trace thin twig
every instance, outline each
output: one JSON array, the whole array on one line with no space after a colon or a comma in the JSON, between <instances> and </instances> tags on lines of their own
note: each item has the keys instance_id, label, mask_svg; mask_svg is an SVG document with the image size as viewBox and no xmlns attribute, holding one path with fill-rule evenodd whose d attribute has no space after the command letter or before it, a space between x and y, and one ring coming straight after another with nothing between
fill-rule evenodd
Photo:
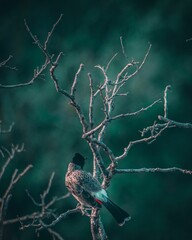
<instances>
[{"instance_id":1,"label":"thin twig","mask_svg":"<svg viewBox=\"0 0 192 240\"><path fill-rule=\"evenodd\" d=\"M38 46L45 56L49 61L52 65L54 64L52 60L52 58L49 54L47 50L48 49L45 49L43 45L41 43L37 36L32 33L31 29L30 29L28 24L26 20L27 19L24 19L24 23L26 27L26 29L29 34L34 41L34 45L35 44Z\"/></svg>"},{"instance_id":2,"label":"thin twig","mask_svg":"<svg viewBox=\"0 0 192 240\"><path fill-rule=\"evenodd\" d=\"M106 67L105 66L105 70L106 74L108 70L110 65L111 65L112 62L118 54L119 53L115 53L109 61Z\"/></svg>"},{"instance_id":3,"label":"thin twig","mask_svg":"<svg viewBox=\"0 0 192 240\"><path fill-rule=\"evenodd\" d=\"M127 58L127 54L126 56L124 45L122 40L122 36L120 36L120 42L122 50L122 52L125 58Z\"/></svg>"},{"instance_id":4,"label":"thin twig","mask_svg":"<svg viewBox=\"0 0 192 240\"><path fill-rule=\"evenodd\" d=\"M138 68L130 75L125 75L125 77L123 78L124 79L118 82L118 80L116 84L121 84L125 82L136 75L141 69L145 63L150 52L152 45L153 44L149 44L149 47L140 65L136 67ZM126 67L130 67L131 66L127 65L125 67L121 72L123 73L126 69ZM132 65L136 65L137 63L138 62L133 62ZM118 77L120 78L120 77L122 74Z\"/></svg>"},{"instance_id":5,"label":"thin twig","mask_svg":"<svg viewBox=\"0 0 192 240\"><path fill-rule=\"evenodd\" d=\"M75 97L75 94L77 82L78 77L83 68L84 64L80 64L79 68L75 75L73 83L71 89L71 96Z\"/></svg>"},{"instance_id":6,"label":"thin twig","mask_svg":"<svg viewBox=\"0 0 192 240\"><path fill-rule=\"evenodd\" d=\"M11 151L10 151L6 148L2 146L1 148L8 154L8 157L1 169L0 174L0 181L6 169L10 162L14 157L16 152L19 153L23 151L24 151L24 144L20 145L22 146L17 145L15 146L13 145L11 149ZM4 154L3 155L4 157Z\"/></svg>"},{"instance_id":7,"label":"thin twig","mask_svg":"<svg viewBox=\"0 0 192 240\"><path fill-rule=\"evenodd\" d=\"M59 240L64 240L64 238L58 233L50 228L47 229L50 234L52 235L53 239L54 240L58 239Z\"/></svg>"},{"instance_id":8,"label":"thin twig","mask_svg":"<svg viewBox=\"0 0 192 240\"><path fill-rule=\"evenodd\" d=\"M15 123L13 122L10 124L9 128L5 130L1 128L3 127L1 126L2 122L0 120L0 134L6 134L11 132Z\"/></svg>"},{"instance_id":9,"label":"thin twig","mask_svg":"<svg viewBox=\"0 0 192 240\"><path fill-rule=\"evenodd\" d=\"M146 111L150 108L154 106L155 104L160 102L162 100L160 99L157 100L153 102L153 103L146 107L140 109L140 110L130 113L120 114L110 118L110 120L114 120L124 117L130 116L134 116L140 114L141 112Z\"/></svg>"},{"instance_id":10,"label":"thin twig","mask_svg":"<svg viewBox=\"0 0 192 240\"><path fill-rule=\"evenodd\" d=\"M123 154L115 158L116 161L120 160L126 157L129 151L134 145L145 142L150 143L152 142L150 141L153 141L157 139L157 137L159 137L163 131L169 127L169 123L167 123L164 128L163 128L156 133L155 135L151 135L151 136L145 138L141 138L141 139L129 142L128 146L125 149L124 147L124 151Z\"/></svg>"},{"instance_id":11,"label":"thin twig","mask_svg":"<svg viewBox=\"0 0 192 240\"><path fill-rule=\"evenodd\" d=\"M67 217L72 214L79 212L81 212L80 208L78 207L75 208L70 210L68 210L65 212L59 215L53 222L49 224L44 224L46 223L41 222L42 225L40 229L39 230L43 229L44 228L49 228L54 226L63 219Z\"/></svg>"},{"instance_id":12,"label":"thin twig","mask_svg":"<svg viewBox=\"0 0 192 240\"><path fill-rule=\"evenodd\" d=\"M13 158L13 155L9 154L8 158L7 159L1 169L0 174L0 182L2 177L3 176L6 169L10 162Z\"/></svg>"},{"instance_id":13,"label":"thin twig","mask_svg":"<svg viewBox=\"0 0 192 240\"><path fill-rule=\"evenodd\" d=\"M0 63L0 68L4 66L6 66L6 65L10 60L10 59L14 57L11 55L9 55L9 57L3 61L1 62Z\"/></svg>"},{"instance_id":14,"label":"thin twig","mask_svg":"<svg viewBox=\"0 0 192 240\"><path fill-rule=\"evenodd\" d=\"M42 204L35 201L35 200L29 192L27 188L26 190L25 190L29 198L30 198L34 205L38 206L39 207L43 206L42 205Z\"/></svg>"},{"instance_id":15,"label":"thin twig","mask_svg":"<svg viewBox=\"0 0 192 240\"><path fill-rule=\"evenodd\" d=\"M32 85L37 78L41 76L41 75L49 64L50 62L46 57L45 62L41 67L40 70L37 66L35 73L34 71L34 75L33 78L28 81L29 82L16 84L6 85L0 84L0 88L18 88L27 86Z\"/></svg>"},{"instance_id":16,"label":"thin twig","mask_svg":"<svg viewBox=\"0 0 192 240\"><path fill-rule=\"evenodd\" d=\"M43 192L42 197L43 198L45 199L46 197L49 193L52 183L55 173L56 172L52 172L51 176L48 183L47 189Z\"/></svg>"},{"instance_id":17,"label":"thin twig","mask_svg":"<svg viewBox=\"0 0 192 240\"><path fill-rule=\"evenodd\" d=\"M55 22L50 32L48 32L48 34L44 44L44 49L46 50L47 49L47 45L49 41L49 40L52 35L54 31L56 26L58 25L61 20L63 16L63 15L62 13L56 22Z\"/></svg>"}]
</instances>

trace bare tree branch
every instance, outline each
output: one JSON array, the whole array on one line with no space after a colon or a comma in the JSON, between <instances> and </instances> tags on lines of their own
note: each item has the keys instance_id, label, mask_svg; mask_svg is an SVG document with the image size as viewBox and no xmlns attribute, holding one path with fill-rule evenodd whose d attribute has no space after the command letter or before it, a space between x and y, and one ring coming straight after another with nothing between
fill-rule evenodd
<instances>
[{"instance_id":1,"label":"bare tree branch","mask_svg":"<svg viewBox=\"0 0 192 240\"><path fill-rule=\"evenodd\" d=\"M120 42L122 50L122 52L125 58L127 58L127 55L126 55L124 46L122 36L120 36Z\"/></svg>"},{"instance_id":2,"label":"bare tree branch","mask_svg":"<svg viewBox=\"0 0 192 240\"><path fill-rule=\"evenodd\" d=\"M37 78L41 76L44 71L49 64L51 62L47 59L46 59L44 64L42 65L40 69L39 68L38 66L34 71L34 75L33 78L28 81L29 82L24 83L14 84L6 85L0 84L0 88L18 88L27 86L32 85Z\"/></svg>"},{"instance_id":3,"label":"bare tree branch","mask_svg":"<svg viewBox=\"0 0 192 240\"><path fill-rule=\"evenodd\" d=\"M106 240L108 239L104 229L103 226L103 225L100 219L99 213L99 209L95 208L93 208L91 215L90 221L91 225L91 229L92 237L93 240Z\"/></svg>"},{"instance_id":4,"label":"bare tree branch","mask_svg":"<svg viewBox=\"0 0 192 240\"><path fill-rule=\"evenodd\" d=\"M59 23L61 20L63 16L63 15L62 13L56 22L55 22L50 32L49 31L46 39L44 43L44 49L46 50L47 49L47 45L49 41L51 36L52 36L54 31L56 27Z\"/></svg>"},{"instance_id":5,"label":"bare tree branch","mask_svg":"<svg viewBox=\"0 0 192 240\"><path fill-rule=\"evenodd\" d=\"M12 67L6 64L14 57L12 55L8 55L10 56L5 60L1 62L0 63L0 68L3 67L13 70L17 71L18 69L16 67Z\"/></svg>"},{"instance_id":6,"label":"bare tree branch","mask_svg":"<svg viewBox=\"0 0 192 240\"><path fill-rule=\"evenodd\" d=\"M82 135L84 136L81 137L85 138L96 132L102 128L102 127L106 126L107 123L120 118L130 116L138 115L140 113L149 109L162 100L160 99L158 99L148 106L140 109L140 110L130 113L120 114L112 117L106 118L98 125L93 129L92 129L88 132ZM100 138L101 140L101 137Z\"/></svg>"},{"instance_id":7,"label":"bare tree branch","mask_svg":"<svg viewBox=\"0 0 192 240\"><path fill-rule=\"evenodd\" d=\"M82 64L80 64L79 68L76 74L75 75L73 83L71 89L71 97L72 95L75 99L75 94L77 82L78 77L83 68L84 65Z\"/></svg>"},{"instance_id":8,"label":"bare tree branch","mask_svg":"<svg viewBox=\"0 0 192 240\"><path fill-rule=\"evenodd\" d=\"M183 123L172 120L168 118L166 118L162 116L160 116L159 114L158 119L167 123L169 123L170 127L172 126L172 127L187 128L192 128L192 124L190 123Z\"/></svg>"},{"instance_id":9,"label":"bare tree branch","mask_svg":"<svg viewBox=\"0 0 192 240\"><path fill-rule=\"evenodd\" d=\"M109 68L109 67L115 58L118 54L119 53L115 53L112 57L107 64L107 67L106 65L105 69L106 74L107 72Z\"/></svg>"},{"instance_id":10,"label":"bare tree branch","mask_svg":"<svg viewBox=\"0 0 192 240\"><path fill-rule=\"evenodd\" d=\"M37 230L42 230L44 228L49 228L54 226L63 219L68 217L70 215L76 213L81 212L81 209L78 207L75 208L70 210L68 210L65 212L61 214L53 221L49 224L45 224L45 223L41 221L41 227Z\"/></svg>"},{"instance_id":11,"label":"bare tree branch","mask_svg":"<svg viewBox=\"0 0 192 240\"><path fill-rule=\"evenodd\" d=\"M58 239L59 240L64 240L64 237L63 239L61 235L50 228L47 229L50 234L52 235L53 239L54 240Z\"/></svg>"},{"instance_id":12,"label":"bare tree branch","mask_svg":"<svg viewBox=\"0 0 192 240\"><path fill-rule=\"evenodd\" d=\"M4 66L6 66L6 65L10 60L10 59L14 57L12 55L8 55L10 56L5 60L1 62L0 63L0 68Z\"/></svg>"},{"instance_id":13,"label":"bare tree branch","mask_svg":"<svg viewBox=\"0 0 192 240\"><path fill-rule=\"evenodd\" d=\"M5 192L0 193L3 195L1 196L0 197L0 239L4 238L3 237L4 224L4 220L6 216L8 208L9 203L12 196L12 194L11 193L13 188L17 183L32 167L32 165L28 165L22 172L18 173L18 169L15 169L11 177L11 179L9 183L7 185L4 191ZM8 148L2 147L2 153L4 150L5 154L3 154L3 156L4 158L7 154L8 156L0 171L0 180L1 182L2 178L4 175L8 166L13 158L14 158L15 154L20 152L24 151L24 144L20 145L22 146L16 145L17 146L12 145L11 150L6 149Z\"/></svg>"},{"instance_id":14,"label":"bare tree branch","mask_svg":"<svg viewBox=\"0 0 192 240\"><path fill-rule=\"evenodd\" d=\"M160 99L157 100L153 102L153 103L146 107L144 107L137 111L130 113L120 114L110 118L110 122L112 120L116 120L116 119L124 117L137 115L144 111L145 111L152 107L156 104L160 102L162 100Z\"/></svg>"},{"instance_id":15,"label":"bare tree branch","mask_svg":"<svg viewBox=\"0 0 192 240\"><path fill-rule=\"evenodd\" d=\"M131 169L115 169L115 173L119 174L122 173L154 173L158 172L165 173L175 172L179 172L183 174L187 174L191 175L192 173L192 171L190 170L183 169L176 167L172 167L168 168L147 168Z\"/></svg>"},{"instance_id":16,"label":"bare tree branch","mask_svg":"<svg viewBox=\"0 0 192 240\"><path fill-rule=\"evenodd\" d=\"M10 125L9 128L5 130L5 129L2 128L2 121L0 121L0 134L6 134L11 132L15 123L13 121Z\"/></svg>"},{"instance_id":17,"label":"bare tree branch","mask_svg":"<svg viewBox=\"0 0 192 240\"><path fill-rule=\"evenodd\" d=\"M4 194L2 198L2 200L5 200L8 195L14 186L19 180L19 179L25 175L33 166L32 165L28 165L22 172L17 175L18 171L18 169L15 169L14 173L13 174L9 185Z\"/></svg>"},{"instance_id":18,"label":"bare tree branch","mask_svg":"<svg viewBox=\"0 0 192 240\"><path fill-rule=\"evenodd\" d=\"M150 143L155 140L158 138L156 137L159 137L163 131L169 127L169 123L167 123L164 128L163 128L160 130L154 135L150 135L150 136L145 138L141 138L141 139L129 142L128 146L125 148L124 149L124 153L121 155L117 157L116 156L116 161L118 161L126 157L129 151L134 145L145 142Z\"/></svg>"},{"instance_id":19,"label":"bare tree branch","mask_svg":"<svg viewBox=\"0 0 192 240\"><path fill-rule=\"evenodd\" d=\"M1 147L8 155L7 159L1 169L0 174L0 182L1 180L1 179L4 174L7 167L12 159L14 158L15 154L15 153L19 153L23 151L24 151L24 144L20 145L22 146L17 145L15 146L13 145L11 149L11 151L10 151L6 148L5 147ZM4 155L3 153L3 157L5 157Z\"/></svg>"},{"instance_id":20,"label":"bare tree branch","mask_svg":"<svg viewBox=\"0 0 192 240\"><path fill-rule=\"evenodd\" d=\"M165 119L168 115L168 111L167 100L167 91L172 88L171 87L169 84L168 87L167 85L164 91L164 117Z\"/></svg>"},{"instance_id":21,"label":"bare tree branch","mask_svg":"<svg viewBox=\"0 0 192 240\"><path fill-rule=\"evenodd\" d=\"M90 128L92 129L94 125L93 109L94 101L94 94L93 81L92 77L90 73L88 73L88 76L90 84L90 94L89 109L89 120Z\"/></svg>"}]
</instances>

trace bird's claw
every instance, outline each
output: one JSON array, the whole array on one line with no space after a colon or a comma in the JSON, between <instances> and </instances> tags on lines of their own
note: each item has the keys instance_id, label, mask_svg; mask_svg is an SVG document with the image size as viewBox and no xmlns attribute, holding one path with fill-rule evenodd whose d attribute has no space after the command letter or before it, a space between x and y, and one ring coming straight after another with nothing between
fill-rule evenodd
<instances>
[{"instance_id":1,"label":"bird's claw","mask_svg":"<svg viewBox=\"0 0 192 240\"><path fill-rule=\"evenodd\" d=\"M90 214L86 211L90 209L86 209L83 205L79 204L77 204L77 208L79 208L83 216L84 215L90 217Z\"/></svg>"}]
</instances>

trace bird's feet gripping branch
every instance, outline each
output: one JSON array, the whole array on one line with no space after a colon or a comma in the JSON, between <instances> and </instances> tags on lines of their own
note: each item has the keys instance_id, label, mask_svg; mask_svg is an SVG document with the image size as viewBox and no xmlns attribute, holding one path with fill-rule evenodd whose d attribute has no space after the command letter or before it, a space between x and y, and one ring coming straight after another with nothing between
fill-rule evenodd
<instances>
[{"instance_id":1,"label":"bird's feet gripping branch","mask_svg":"<svg viewBox=\"0 0 192 240\"><path fill-rule=\"evenodd\" d=\"M67 172L65 178L65 182L66 186L71 194L78 200L80 204L89 207L96 207L101 208L103 204L103 206L109 211L116 221L120 226L124 225L125 222L131 219L130 215L125 211L118 206L109 199L106 192L102 187L98 180L91 175L91 173L84 171L83 168L85 163L85 159L81 154L77 153L76 153L71 162L69 163Z\"/></svg>"}]
</instances>

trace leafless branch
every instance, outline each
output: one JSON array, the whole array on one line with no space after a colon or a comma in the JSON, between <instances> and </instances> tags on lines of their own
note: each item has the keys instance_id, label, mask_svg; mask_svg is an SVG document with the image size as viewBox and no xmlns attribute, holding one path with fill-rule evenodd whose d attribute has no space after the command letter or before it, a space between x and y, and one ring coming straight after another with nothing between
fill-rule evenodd
<instances>
[{"instance_id":1,"label":"leafless branch","mask_svg":"<svg viewBox=\"0 0 192 240\"><path fill-rule=\"evenodd\" d=\"M1 62L0 63L0 68L4 66L6 66L6 65L10 60L13 56L12 55L8 55L10 56L5 60Z\"/></svg>"},{"instance_id":2,"label":"leafless branch","mask_svg":"<svg viewBox=\"0 0 192 240\"><path fill-rule=\"evenodd\" d=\"M11 191L14 186L19 180L19 179L25 175L33 166L32 165L28 165L21 173L18 174L17 175L18 171L16 168L13 174L10 182L9 185L6 190L2 198L3 200L6 199L6 198Z\"/></svg>"},{"instance_id":3,"label":"leafless branch","mask_svg":"<svg viewBox=\"0 0 192 240\"><path fill-rule=\"evenodd\" d=\"M32 33L31 29L30 29L28 24L26 20L27 19L24 19L24 23L27 31L33 40L34 41L33 43L38 46L45 56L49 61L52 65L53 63L52 58L44 47L41 43L37 36ZM50 38L50 35L46 40ZM45 46L47 45L47 41L45 45Z\"/></svg>"},{"instance_id":4,"label":"leafless branch","mask_svg":"<svg viewBox=\"0 0 192 240\"><path fill-rule=\"evenodd\" d=\"M2 194L0 197L0 238L1 240L3 236L4 224L4 220L6 216L10 200L12 196L12 190L14 187L23 176L31 169L32 165L28 165L22 172L18 173L18 169L15 169L11 177L11 179L10 181L5 188L5 190L0 194ZM5 157L7 154L7 158L0 171L0 182L4 175L8 166L15 155L15 153L18 153L24 151L24 144L20 145L22 146L16 145L12 145L11 150L6 149L8 148L2 147L1 148L3 153L3 157Z\"/></svg>"},{"instance_id":5,"label":"leafless branch","mask_svg":"<svg viewBox=\"0 0 192 240\"><path fill-rule=\"evenodd\" d=\"M104 77L104 83L99 87L98 88L96 92L94 93L94 97L96 97L98 93L100 93L104 88L106 92L107 95L109 92L108 85L110 81L109 81L105 68L99 65L94 66L99 69L102 73Z\"/></svg>"},{"instance_id":6,"label":"leafless branch","mask_svg":"<svg viewBox=\"0 0 192 240\"><path fill-rule=\"evenodd\" d=\"M93 81L92 77L90 73L88 73L88 76L90 84L89 83L90 89L90 94L89 109L89 120L90 128L92 129L94 125L93 109L94 101L94 94Z\"/></svg>"},{"instance_id":7,"label":"leafless branch","mask_svg":"<svg viewBox=\"0 0 192 240\"><path fill-rule=\"evenodd\" d=\"M192 128L192 124L190 123L184 123L175 121L168 118L166 118L162 116L159 115L158 118L160 120L166 122L164 123L169 123L170 127L174 127L185 128Z\"/></svg>"},{"instance_id":8,"label":"leafless branch","mask_svg":"<svg viewBox=\"0 0 192 240\"><path fill-rule=\"evenodd\" d=\"M114 120L124 117L137 115L144 111L145 111L152 107L156 104L160 102L162 100L160 99L157 100L153 102L153 103L146 107L140 109L140 110L130 113L120 114L110 118L110 122L112 120Z\"/></svg>"},{"instance_id":9,"label":"leafless branch","mask_svg":"<svg viewBox=\"0 0 192 240\"><path fill-rule=\"evenodd\" d=\"M68 210L65 212L61 214L53 221L49 224L45 224L45 223L41 221L41 227L37 230L42 230L44 228L49 228L54 226L63 219L67 218L69 215L76 213L81 212L81 209L78 207L75 208L70 210Z\"/></svg>"},{"instance_id":10,"label":"leafless branch","mask_svg":"<svg viewBox=\"0 0 192 240\"><path fill-rule=\"evenodd\" d=\"M115 173L119 174L122 173L154 173L158 172L162 173L179 172L184 174L188 174L191 175L192 173L192 171L190 170L183 169L176 167L171 167L169 168L147 168L131 169L115 169Z\"/></svg>"},{"instance_id":11,"label":"leafless branch","mask_svg":"<svg viewBox=\"0 0 192 240\"><path fill-rule=\"evenodd\" d=\"M109 67L115 58L118 54L119 53L115 53L112 57L107 64L107 67L106 65L105 69L106 74L107 72L109 68Z\"/></svg>"},{"instance_id":12,"label":"leafless branch","mask_svg":"<svg viewBox=\"0 0 192 240\"><path fill-rule=\"evenodd\" d=\"M4 220L3 223L5 225L13 224L19 222L21 223L31 220L33 221L28 224L28 227L30 227L34 224L31 224L35 222L39 219L43 218L46 215L42 215L42 213L38 211L39 212L34 212L30 214L27 214L23 216L20 216L16 218ZM68 194L63 195L65 196L59 197L54 197L46 206L47 209L57 201L63 200L64 199L68 197L70 195ZM34 200L33 202L36 206L41 207L41 204L37 204L36 200L35 202Z\"/></svg>"},{"instance_id":13,"label":"leafless branch","mask_svg":"<svg viewBox=\"0 0 192 240\"><path fill-rule=\"evenodd\" d=\"M52 235L53 239L54 240L58 239L59 240L64 240L64 238L62 238L62 236L58 233L50 228L47 229L50 234Z\"/></svg>"},{"instance_id":14,"label":"leafless branch","mask_svg":"<svg viewBox=\"0 0 192 240\"><path fill-rule=\"evenodd\" d=\"M78 77L83 68L84 65L82 64L80 64L79 68L76 74L75 75L73 83L71 89L71 96L75 97L75 94L77 82Z\"/></svg>"},{"instance_id":15,"label":"leafless branch","mask_svg":"<svg viewBox=\"0 0 192 240\"><path fill-rule=\"evenodd\" d=\"M122 75L126 70L128 68L131 66L130 64L132 64L132 66L136 65L139 63L132 61L132 63L128 63L122 70L119 74L117 78L118 82L117 80L116 84L121 84L126 81L128 80L137 74L141 69L145 63L150 52L152 45L153 44L149 44L149 47L141 63L133 73L129 75L126 74L123 79L119 82L120 76L122 76Z\"/></svg>"},{"instance_id":16,"label":"leafless branch","mask_svg":"<svg viewBox=\"0 0 192 240\"><path fill-rule=\"evenodd\" d=\"M36 79L42 76L42 74L49 64L51 63L52 66L58 62L60 57L62 53L59 54L55 62L53 62L53 54L52 56L48 53L47 49L47 45L56 27L60 21L62 17L62 13L59 18L53 26L46 39L43 46L37 36L33 34L26 20L24 20L24 23L27 31L33 40L36 45L38 46L45 56L45 61L43 65L39 68L38 66L35 70L34 68L34 75L32 79L25 83L14 84L6 85L0 84L0 88L16 88L28 86L33 84ZM13 56L9 56L9 58L1 63L0 62L0 67L5 66L7 63L12 57ZM10 66L9 68L11 68ZM13 67L12 69L14 69Z\"/></svg>"},{"instance_id":17,"label":"leafless branch","mask_svg":"<svg viewBox=\"0 0 192 240\"><path fill-rule=\"evenodd\" d=\"M19 216L16 218L5 220L3 220L3 225L7 225L12 224L18 222L21 224L21 228L19 228L23 230L24 228L34 227L38 233L41 229L45 229L52 235L53 239L63 239L60 234L50 228L54 226L58 223L58 222L67 217L71 214L82 211L79 207L69 210L64 213L63 213L58 216L54 213L54 209L49 208L53 205L53 204L66 198L70 195L69 193L65 194L66 195L60 197L54 196L51 200L47 202L46 198L50 192L51 187L54 176L54 172L53 172L50 177L47 187L40 196L41 201L40 202L40 203L36 202L29 192L27 191L28 196L29 196L32 201L40 210L27 215L21 216ZM27 170L27 167L25 170L16 177L17 173L16 169L12 177L11 184L12 182L16 183L22 175L24 175ZM55 219L48 224L43 221L46 219L50 219L48 218L53 218ZM5 196L9 191L9 186L7 190Z\"/></svg>"},{"instance_id":18,"label":"leafless branch","mask_svg":"<svg viewBox=\"0 0 192 240\"><path fill-rule=\"evenodd\" d=\"M72 95L65 90L61 89L59 85L58 81L55 75L55 70L58 64L59 59L61 55L61 53L59 54L54 64L51 66L50 71L50 75L55 85L56 91L59 92L64 95L69 99L71 104L75 109L77 113L83 128L83 132L86 132L89 126L85 117L85 116L82 111L80 105L76 102L75 97L76 96ZM81 64L77 73L75 77L76 80L73 81L74 85L76 85L76 81L79 73L82 69L83 65ZM73 89L73 84L72 87Z\"/></svg>"},{"instance_id":19,"label":"leafless branch","mask_svg":"<svg viewBox=\"0 0 192 240\"><path fill-rule=\"evenodd\" d=\"M90 221L91 227L92 239L95 240L106 240L108 239L102 224L99 214L99 209L97 209L93 208L91 215Z\"/></svg>"},{"instance_id":20,"label":"leafless branch","mask_svg":"<svg viewBox=\"0 0 192 240\"><path fill-rule=\"evenodd\" d=\"M123 154L117 157L116 156L116 161L118 161L126 157L129 151L134 145L145 142L150 143L155 140L158 138L156 137L159 137L163 131L169 127L169 123L168 122L165 126L154 135L150 135L150 136L145 138L141 138L141 139L129 142L128 146L125 149L124 147L124 151Z\"/></svg>"},{"instance_id":21,"label":"leafless branch","mask_svg":"<svg viewBox=\"0 0 192 240\"><path fill-rule=\"evenodd\" d=\"M125 58L127 58L127 55L126 55L124 46L122 36L120 36L120 42L122 50L122 52Z\"/></svg>"},{"instance_id":22,"label":"leafless branch","mask_svg":"<svg viewBox=\"0 0 192 240\"><path fill-rule=\"evenodd\" d=\"M63 15L62 13L56 22L55 22L50 32L49 31L46 39L44 43L44 49L46 50L47 49L47 45L49 41L51 36L52 36L54 31L56 27L59 23L61 20L63 16Z\"/></svg>"},{"instance_id":23,"label":"leafless branch","mask_svg":"<svg viewBox=\"0 0 192 240\"><path fill-rule=\"evenodd\" d=\"M7 155L8 154L7 160L5 162L1 169L0 174L0 182L1 180L1 179L4 174L7 167L12 159L14 158L15 154L15 153L19 153L23 151L24 151L24 144L20 145L22 146L17 145L15 146L13 145L11 149L11 151L10 151L6 148L2 146L1 148L3 149L2 153L4 158L5 156L3 152L4 151Z\"/></svg>"},{"instance_id":24,"label":"leafless branch","mask_svg":"<svg viewBox=\"0 0 192 240\"><path fill-rule=\"evenodd\" d=\"M117 119L129 116L132 116L140 114L140 113L149 109L162 100L160 99L158 99L148 106L140 109L140 110L130 113L120 114L113 117L110 117L106 118L98 125L93 129L92 129L88 132L87 132L81 137L85 138L96 132L106 125L107 123ZM101 137L100 138L101 140Z\"/></svg>"},{"instance_id":25,"label":"leafless branch","mask_svg":"<svg viewBox=\"0 0 192 240\"><path fill-rule=\"evenodd\" d=\"M9 128L5 130L5 129L2 128L2 121L0 121L0 134L6 134L11 132L15 123L13 121L10 125Z\"/></svg>"},{"instance_id":26,"label":"leafless branch","mask_svg":"<svg viewBox=\"0 0 192 240\"><path fill-rule=\"evenodd\" d=\"M168 115L168 111L167 100L167 91L172 88L171 87L169 84L168 87L167 85L164 91L164 117L165 119Z\"/></svg>"},{"instance_id":27,"label":"leafless branch","mask_svg":"<svg viewBox=\"0 0 192 240\"><path fill-rule=\"evenodd\" d=\"M41 198L45 199L46 197L49 193L52 183L55 173L53 172L51 175L51 176L48 183L47 190L46 188L44 192L43 193L42 195L41 193Z\"/></svg>"},{"instance_id":28,"label":"leafless branch","mask_svg":"<svg viewBox=\"0 0 192 240\"><path fill-rule=\"evenodd\" d=\"M39 68L38 66L34 71L34 75L33 78L28 81L29 82L24 83L14 84L6 85L0 84L0 88L18 88L28 86L33 84L35 80L39 77L41 77L42 74L48 65L49 65L50 61L46 58L45 63L42 65L40 69Z\"/></svg>"},{"instance_id":29,"label":"leafless branch","mask_svg":"<svg viewBox=\"0 0 192 240\"><path fill-rule=\"evenodd\" d=\"M10 56L5 60L1 62L0 63L0 69L2 67L9 68L9 69L17 71L18 69L16 67L12 67L6 64L14 57L12 55L8 55Z\"/></svg>"}]
</instances>

